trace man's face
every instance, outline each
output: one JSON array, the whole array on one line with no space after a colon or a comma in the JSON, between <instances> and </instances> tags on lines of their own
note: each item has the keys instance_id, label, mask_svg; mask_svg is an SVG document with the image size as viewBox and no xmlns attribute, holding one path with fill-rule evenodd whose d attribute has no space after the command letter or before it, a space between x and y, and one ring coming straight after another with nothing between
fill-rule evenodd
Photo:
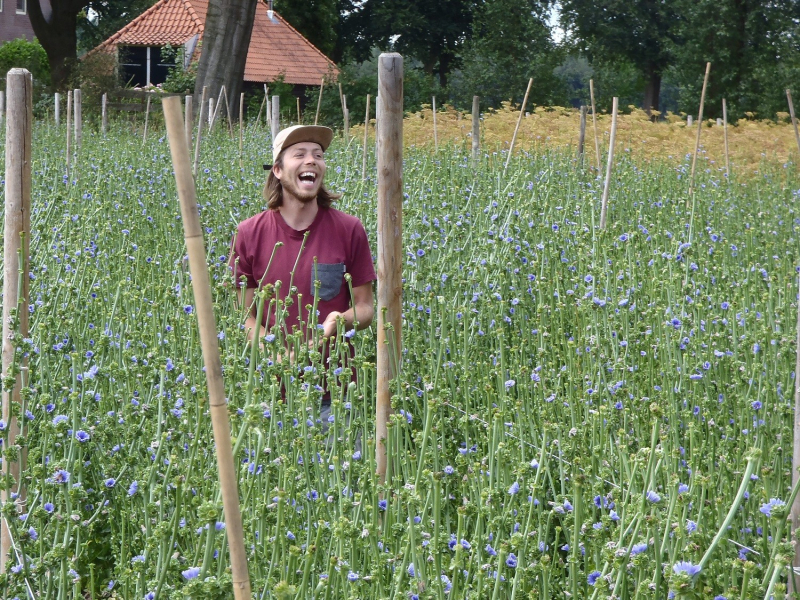
<instances>
[{"instance_id":1,"label":"man's face","mask_svg":"<svg viewBox=\"0 0 800 600\"><path fill-rule=\"evenodd\" d=\"M289 194L304 203L308 203L315 200L323 182L326 167L321 146L313 142L301 142L285 148L283 155L282 166L274 165L273 170L274 175L280 180L284 194Z\"/></svg>"}]
</instances>

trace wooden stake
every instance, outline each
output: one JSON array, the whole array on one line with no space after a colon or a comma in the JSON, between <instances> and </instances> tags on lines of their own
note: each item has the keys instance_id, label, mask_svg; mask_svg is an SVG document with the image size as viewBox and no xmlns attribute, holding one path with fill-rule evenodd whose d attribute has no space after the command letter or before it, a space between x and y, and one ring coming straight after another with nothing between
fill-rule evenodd
<instances>
[{"instance_id":1,"label":"wooden stake","mask_svg":"<svg viewBox=\"0 0 800 600\"><path fill-rule=\"evenodd\" d=\"M396 53L384 53L379 56L378 73L378 100L379 106L376 136L378 141L378 203L377 212L378 270L377 303L378 314L376 428L375 436L376 446L377 474L382 484L386 481L387 459L386 443L388 432L387 424L391 413L390 381L397 375L396 369L402 355L402 267L403 257L402 234L402 204L403 196L402 173L403 145L403 57Z\"/></svg>"},{"instance_id":2,"label":"wooden stake","mask_svg":"<svg viewBox=\"0 0 800 600\"><path fill-rule=\"evenodd\" d=\"M55 123L56 127L60 126L60 108L61 94L57 92L54 95L54 115Z\"/></svg>"},{"instance_id":3,"label":"wooden stake","mask_svg":"<svg viewBox=\"0 0 800 600\"><path fill-rule=\"evenodd\" d=\"M229 134L232 138L234 134L233 130L232 117L229 104L227 97L227 90L223 95L224 101L225 103ZM222 90L225 90L224 86L222 86ZM241 119L241 114L240 117Z\"/></svg>"},{"instance_id":4,"label":"wooden stake","mask_svg":"<svg viewBox=\"0 0 800 600\"><path fill-rule=\"evenodd\" d=\"M432 107L433 127L433 131L435 148L435 152L439 153L438 152L438 137L437 126L436 103L436 99L434 95L432 98Z\"/></svg>"},{"instance_id":5,"label":"wooden stake","mask_svg":"<svg viewBox=\"0 0 800 600\"><path fill-rule=\"evenodd\" d=\"M193 115L193 95L185 95L185 112L184 125L187 148L192 148L192 134L194 118Z\"/></svg>"},{"instance_id":6,"label":"wooden stake","mask_svg":"<svg viewBox=\"0 0 800 600\"><path fill-rule=\"evenodd\" d=\"M185 143L185 136L178 96L163 99L165 118L180 204L194 295L209 398L209 406L217 455L217 461L231 564L234 596L237 600L250 600L251 594L240 509L236 466L234 462L229 419L217 338L217 334L204 240L199 215L194 180L191 174L188 148Z\"/></svg>"},{"instance_id":7,"label":"wooden stake","mask_svg":"<svg viewBox=\"0 0 800 600\"><path fill-rule=\"evenodd\" d=\"M70 177L71 155L72 115L72 97L73 93L70 89L67 94L67 107L66 130L66 169L68 178Z\"/></svg>"},{"instance_id":8,"label":"wooden stake","mask_svg":"<svg viewBox=\"0 0 800 600\"><path fill-rule=\"evenodd\" d=\"M196 177L198 168L200 149L200 145L202 133L202 128L204 117L204 111L206 107L206 102L205 102L207 91L207 86L204 86L202 91L200 107L200 113L198 119L198 124L195 142L193 173Z\"/></svg>"},{"instance_id":9,"label":"wooden stake","mask_svg":"<svg viewBox=\"0 0 800 600\"><path fill-rule=\"evenodd\" d=\"M584 154L585 137L586 129L586 116L587 110L585 105L580 106L580 125L578 147L578 154L579 166L583 166Z\"/></svg>"},{"instance_id":10,"label":"wooden stake","mask_svg":"<svg viewBox=\"0 0 800 600\"><path fill-rule=\"evenodd\" d=\"M320 112L322 96L324 85L324 76L321 80L320 91L319 90L318 102L315 117L314 125L317 125L318 123Z\"/></svg>"},{"instance_id":11,"label":"wooden stake","mask_svg":"<svg viewBox=\"0 0 800 600\"><path fill-rule=\"evenodd\" d=\"M480 155L480 121L479 96L473 96L472 113L472 155L473 165L478 162Z\"/></svg>"},{"instance_id":12,"label":"wooden stake","mask_svg":"<svg viewBox=\"0 0 800 600\"><path fill-rule=\"evenodd\" d=\"M596 160L597 172L600 173L601 171L600 156L599 141L597 127L596 109L594 92L593 81L594 80L590 79L590 97L592 109L593 126L596 155Z\"/></svg>"},{"instance_id":13,"label":"wooden stake","mask_svg":"<svg viewBox=\"0 0 800 600\"><path fill-rule=\"evenodd\" d=\"M366 180L367 174L368 142L368 137L370 117L370 102L371 98L369 93L366 97L366 112L364 124L364 138L362 152L363 152L362 165L362 180Z\"/></svg>"},{"instance_id":14,"label":"wooden stake","mask_svg":"<svg viewBox=\"0 0 800 600\"><path fill-rule=\"evenodd\" d=\"M299 97L296 97L297 118L297 123L298 125L302 124L301 120L300 99Z\"/></svg>"},{"instance_id":15,"label":"wooden stake","mask_svg":"<svg viewBox=\"0 0 800 600\"><path fill-rule=\"evenodd\" d=\"M80 89L75 89L73 93L74 119L74 124L75 146L76 154L80 152L82 141L82 93Z\"/></svg>"},{"instance_id":16,"label":"wooden stake","mask_svg":"<svg viewBox=\"0 0 800 600\"><path fill-rule=\"evenodd\" d=\"M349 111L347 108L346 100L346 96L342 96L343 106L343 114L344 136L345 140L349 142Z\"/></svg>"},{"instance_id":17,"label":"wooden stake","mask_svg":"<svg viewBox=\"0 0 800 600\"><path fill-rule=\"evenodd\" d=\"M724 97L722 100L723 116L723 123L724 143L726 166L726 177L729 181L730 179L729 149L728 144L727 117L726 99Z\"/></svg>"},{"instance_id":18,"label":"wooden stake","mask_svg":"<svg viewBox=\"0 0 800 600\"><path fill-rule=\"evenodd\" d=\"M0 125L2 125L6 115L5 92L0 89Z\"/></svg>"},{"instance_id":19,"label":"wooden stake","mask_svg":"<svg viewBox=\"0 0 800 600\"><path fill-rule=\"evenodd\" d=\"M340 97L340 103L343 114L344 116L344 112L346 108L344 95L343 94L342 85L340 81L338 84L339 95Z\"/></svg>"},{"instance_id":20,"label":"wooden stake","mask_svg":"<svg viewBox=\"0 0 800 600\"><path fill-rule=\"evenodd\" d=\"M697 158L699 151L701 132L702 131L704 102L711 65L708 61L706 68L701 94L698 118L696 138L695 149L693 157L690 178L689 198L692 198L694 193L695 171Z\"/></svg>"},{"instance_id":21,"label":"wooden stake","mask_svg":"<svg viewBox=\"0 0 800 600\"><path fill-rule=\"evenodd\" d=\"M107 93L102 94L101 118L101 122L102 132L103 137L105 137L107 133L108 122L107 105Z\"/></svg>"},{"instance_id":22,"label":"wooden stake","mask_svg":"<svg viewBox=\"0 0 800 600\"><path fill-rule=\"evenodd\" d=\"M148 128L149 115L151 100L151 95L148 91L147 95L146 110L144 129L142 146L144 147L146 143L147 134Z\"/></svg>"},{"instance_id":23,"label":"wooden stake","mask_svg":"<svg viewBox=\"0 0 800 600\"><path fill-rule=\"evenodd\" d=\"M617 124L618 102L618 97L614 97L612 107L612 122L609 145L608 159L601 208L600 228L605 231L607 219L608 205L608 200L613 162L615 141Z\"/></svg>"},{"instance_id":24,"label":"wooden stake","mask_svg":"<svg viewBox=\"0 0 800 600\"><path fill-rule=\"evenodd\" d=\"M210 97L208 100L208 112L207 116L208 128L209 133L211 132L213 124L215 112L214 107L214 98Z\"/></svg>"},{"instance_id":25,"label":"wooden stake","mask_svg":"<svg viewBox=\"0 0 800 600\"><path fill-rule=\"evenodd\" d=\"M27 369L27 361L16 353L16 345L13 341L13 335L17 330L23 337L28 337L29 278L28 271L29 258L31 182L32 84L31 74L27 70L15 68L9 71L6 78L8 95L8 117L6 124L4 258L2 345L2 380L10 377L15 380L13 390L2 393L2 417L7 425L7 434L3 446L13 445L21 431L19 421L11 410L12 403L20 406L21 399L22 375ZM5 508L15 491L19 493L17 501L20 507L25 503L25 488L20 484L25 458L25 447L18 461L4 463L3 468L17 481L14 488L0 490L0 501ZM11 513L4 513L0 530L0 573L6 573L7 562L12 540L7 525L8 519L15 518ZM12 309L17 313L18 325L12 328ZM20 372L13 375L15 359Z\"/></svg>"},{"instance_id":26,"label":"wooden stake","mask_svg":"<svg viewBox=\"0 0 800 600\"><path fill-rule=\"evenodd\" d=\"M264 86L264 92L265 94L260 107L259 110L256 120L256 124L260 126L260 118L262 111L264 108L267 101L268 89L265 83Z\"/></svg>"},{"instance_id":27,"label":"wooden stake","mask_svg":"<svg viewBox=\"0 0 800 600\"><path fill-rule=\"evenodd\" d=\"M507 159L504 169L504 175L510 162L519 128L521 124L530 90L532 86L533 79L531 78L529 81L520 111L518 119L511 142Z\"/></svg>"},{"instance_id":28,"label":"wooden stake","mask_svg":"<svg viewBox=\"0 0 800 600\"><path fill-rule=\"evenodd\" d=\"M800 296L796 296L797 321L796 330L796 353L795 378L793 444L792 477L792 487L796 487L800 474L798 470L800 466ZM795 591L800 591L800 544L796 544L793 564L790 570L792 577L792 586ZM792 100L791 92L787 88L786 93L798 151L798 158L800 161L800 134ZM790 509L791 525L790 532L794 535L800 525L800 494L794 501Z\"/></svg>"},{"instance_id":29,"label":"wooden stake","mask_svg":"<svg viewBox=\"0 0 800 600\"><path fill-rule=\"evenodd\" d=\"M244 115L244 93L240 93L239 112L239 151L240 169L243 168L243 137Z\"/></svg>"},{"instance_id":30,"label":"wooden stake","mask_svg":"<svg viewBox=\"0 0 800 600\"><path fill-rule=\"evenodd\" d=\"M280 130L280 95L273 95L272 98L271 129L273 143Z\"/></svg>"}]
</instances>

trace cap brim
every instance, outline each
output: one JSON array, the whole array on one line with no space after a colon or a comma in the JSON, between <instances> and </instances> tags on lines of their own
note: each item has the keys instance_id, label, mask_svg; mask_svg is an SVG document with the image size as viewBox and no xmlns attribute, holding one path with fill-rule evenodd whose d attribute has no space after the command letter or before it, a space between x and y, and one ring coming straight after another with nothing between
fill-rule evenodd
<instances>
[{"instance_id":1,"label":"cap brim","mask_svg":"<svg viewBox=\"0 0 800 600\"><path fill-rule=\"evenodd\" d=\"M310 142L319 144L324 152L328 148L332 141L333 137L333 132L330 128L322 126L295 126L282 131L276 138L277 145L273 145L273 161L277 161L277 156L285 149L295 144L305 142Z\"/></svg>"}]
</instances>

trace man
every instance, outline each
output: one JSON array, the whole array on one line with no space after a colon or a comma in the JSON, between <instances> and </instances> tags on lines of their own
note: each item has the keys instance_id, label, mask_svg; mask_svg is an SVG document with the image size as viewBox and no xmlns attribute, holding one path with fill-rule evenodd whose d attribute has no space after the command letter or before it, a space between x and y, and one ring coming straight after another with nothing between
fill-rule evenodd
<instances>
[{"instance_id":1,"label":"man","mask_svg":"<svg viewBox=\"0 0 800 600\"><path fill-rule=\"evenodd\" d=\"M273 163L263 192L269 209L240 223L233 242L230 262L239 291L239 300L249 309L245 323L249 338L261 339L278 325L288 335L299 329L310 344L317 338L308 327L315 322L322 325L320 333L323 341L337 334L338 320L343 320L344 330L363 329L371 325L374 315L372 283L376 277L366 233L359 219L332 208L332 201L339 198L324 187L325 163L323 153L332 141L333 133L330 128L315 126L294 126L283 130L275 137L273 148ZM256 323L257 309L254 300L256 290L268 284L279 285L278 295L285 307L283 322L276 318L276 310L266 311L260 323ZM316 306L317 320L311 318L309 307Z\"/></svg>"}]
</instances>

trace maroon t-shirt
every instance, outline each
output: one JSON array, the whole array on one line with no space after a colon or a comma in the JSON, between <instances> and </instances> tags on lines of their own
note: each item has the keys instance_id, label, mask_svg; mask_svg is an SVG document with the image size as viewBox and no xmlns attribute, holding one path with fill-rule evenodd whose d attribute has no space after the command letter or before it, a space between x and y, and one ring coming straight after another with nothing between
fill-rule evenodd
<instances>
[{"instance_id":1,"label":"maroon t-shirt","mask_svg":"<svg viewBox=\"0 0 800 600\"><path fill-rule=\"evenodd\" d=\"M254 288L281 281L280 296L283 300L290 294L290 285L296 289L285 322L289 334L296 325L303 331L310 318L306 305L313 305L315 288L313 284L315 277L320 283L317 304L317 323L321 323L331 311L344 312L350 308L351 300L348 285L344 278L345 272L350 274L353 289L376 279L371 252L364 227L357 218L332 208L320 208L313 222L307 229L300 231L291 228L284 220L279 211L267 210L240 223L233 242L230 263L238 286L242 276L246 276L246 286ZM275 310L266 322L266 313L262 324L269 330L275 325ZM282 242L282 246L275 248L276 242Z\"/></svg>"}]
</instances>

